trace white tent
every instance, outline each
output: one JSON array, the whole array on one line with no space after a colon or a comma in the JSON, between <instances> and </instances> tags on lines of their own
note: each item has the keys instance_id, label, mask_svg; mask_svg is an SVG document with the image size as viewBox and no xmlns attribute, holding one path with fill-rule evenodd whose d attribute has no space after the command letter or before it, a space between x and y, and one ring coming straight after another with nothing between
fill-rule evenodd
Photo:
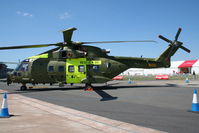
<instances>
[{"instance_id":1,"label":"white tent","mask_svg":"<svg viewBox=\"0 0 199 133\"><path fill-rule=\"evenodd\" d=\"M171 64L172 65L168 68L161 68L147 69L131 68L122 73L122 75L156 75L163 74L172 75L176 74L180 72L180 68L177 68L184 62L186 61L172 61ZM192 74L194 70L196 74L199 74L199 60L196 60L198 61L194 63L191 69Z\"/></svg>"},{"instance_id":2,"label":"white tent","mask_svg":"<svg viewBox=\"0 0 199 133\"><path fill-rule=\"evenodd\" d=\"M192 68L191 72L192 70L192 74L194 70L196 74L199 74L199 60L198 60L193 64Z\"/></svg>"}]
</instances>

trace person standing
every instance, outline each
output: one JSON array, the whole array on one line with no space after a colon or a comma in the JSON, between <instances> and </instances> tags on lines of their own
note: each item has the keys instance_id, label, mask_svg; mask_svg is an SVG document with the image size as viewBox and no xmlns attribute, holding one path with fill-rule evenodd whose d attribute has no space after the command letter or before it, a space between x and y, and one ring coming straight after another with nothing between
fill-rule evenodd
<instances>
[{"instance_id":1,"label":"person standing","mask_svg":"<svg viewBox=\"0 0 199 133\"><path fill-rule=\"evenodd\" d=\"M193 73L193 79L196 79L196 75L194 70Z\"/></svg>"}]
</instances>

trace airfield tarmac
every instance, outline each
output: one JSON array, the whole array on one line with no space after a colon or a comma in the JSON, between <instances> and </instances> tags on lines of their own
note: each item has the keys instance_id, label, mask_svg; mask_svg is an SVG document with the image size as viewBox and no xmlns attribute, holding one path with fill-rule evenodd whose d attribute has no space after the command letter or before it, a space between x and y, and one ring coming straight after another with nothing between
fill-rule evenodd
<instances>
[{"instance_id":1,"label":"airfield tarmac","mask_svg":"<svg viewBox=\"0 0 199 133\"><path fill-rule=\"evenodd\" d=\"M107 87L105 84L95 85L97 86L95 91L83 91L83 85L67 86L60 88L57 86L39 85L34 88L28 90L23 92L19 91L20 85L18 84L11 84L8 88L5 83L0 83L0 87L5 90L12 94L19 94L28 97L41 100L50 103L82 111L116 120L159 130L167 132L176 133L197 133L199 129L199 114L197 113L190 112L192 101L193 90L195 89L199 90L199 80L190 81L190 83L186 85L185 81L177 80L168 80L164 81L136 81L132 84L128 84L128 81L113 81L109 82Z\"/></svg>"}]
</instances>

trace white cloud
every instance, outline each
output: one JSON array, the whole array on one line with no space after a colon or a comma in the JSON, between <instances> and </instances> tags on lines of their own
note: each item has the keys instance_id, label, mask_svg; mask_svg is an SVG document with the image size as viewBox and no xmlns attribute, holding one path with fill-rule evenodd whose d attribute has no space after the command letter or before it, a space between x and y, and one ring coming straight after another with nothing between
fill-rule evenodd
<instances>
[{"instance_id":1,"label":"white cloud","mask_svg":"<svg viewBox=\"0 0 199 133\"><path fill-rule=\"evenodd\" d=\"M63 20L63 19L67 19L71 17L71 16L68 12L64 12L64 13L59 15L59 18Z\"/></svg>"},{"instance_id":2,"label":"white cloud","mask_svg":"<svg viewBox=\"0 0 199 133\"><path fill-rule=\"evenodd\" d=\"M33 14L31 14L27 12L25 12L17 11L16 13L21 16L26 17L33 17Z\"/></svg>"}]
</instances>

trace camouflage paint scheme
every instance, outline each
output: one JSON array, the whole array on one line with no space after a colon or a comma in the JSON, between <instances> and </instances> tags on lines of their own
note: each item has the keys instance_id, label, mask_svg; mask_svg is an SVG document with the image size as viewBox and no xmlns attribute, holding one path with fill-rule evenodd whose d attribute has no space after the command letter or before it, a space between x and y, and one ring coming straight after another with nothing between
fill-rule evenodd
<instances>
[{"instance_id":1,"label":"camouflage paint scheme","mask_svg":"<svg viewBox=\"0 0 199 133\"><path fill-rule=\"evenodd\" d=\"M12 82L39 83L56 83L60 82L65 83L103 83L109 81L114 77L121 73L129 68L148 68L169 67L171 62L159 62L159 58L155 59L151 58L141 58L125 57L113 56L109 56L100 51L99 48L91 46L82 46L86 47L89 52L86 58L63 58L58 56L61 51L55 51L48 55L47 54L35 56L29 58L23 61L20 65L19 69L20 70L16 69L12 77L13 77ZM86 66L85 67L85 76L82 76L80 80L76 81L75 78L82 73L78 71L78 66L82 65ZM75 68L74 72L69 72L68 67L73 65ZM24 69L21 67L25 64L28 64L28 69ZM60 66L64 67L64 71L59 71ZM49 66L53 66L54 70L49 70ZM89 51L90 47L93 50ZM98 49L98 53L94 52L93 51L97 51Z\"/></svg>"},{"instance_id":2,"label":"camouflage paint scheme","mask_svg":"<svg viewBox=\"0 0 199 133\"><path fill-rule=\"evenodd\" d=\"M113 43L117 41L108 42L109 41L101 42L75 42L71 41L73 31L77 28L71 28L63 31L64 39L63 43L50 44L36 45L16 46L10 47L1 47L0 50L7 49L30 48L39 47L54 46L54 45L58 47L38 55L30 57L24 60L13 72L9 74L8 79L8 85L12 82L16 82L21 83L24 85L27 83L31 83L35 84L40 83L51 83L49 84L58 83L66 84L69 83L71 84L76 83L83 83L87 84L96 83L103 83L109 81L114 77L126 70L130 68L151 68L170 67L170 59L179 48L181 48L188 52L191 51L182 46L182 42L177 41L178 37L180 33L181 29L179 29L173 42L161 36L160 38L170 43L168 47L159 57L155 58L143 58L129 57L109 56L107 51L98 47L84 45L82 44L97 43ZM126 42L124 41L118 41L119 42Z\"/></svg>"}]
</instances>

